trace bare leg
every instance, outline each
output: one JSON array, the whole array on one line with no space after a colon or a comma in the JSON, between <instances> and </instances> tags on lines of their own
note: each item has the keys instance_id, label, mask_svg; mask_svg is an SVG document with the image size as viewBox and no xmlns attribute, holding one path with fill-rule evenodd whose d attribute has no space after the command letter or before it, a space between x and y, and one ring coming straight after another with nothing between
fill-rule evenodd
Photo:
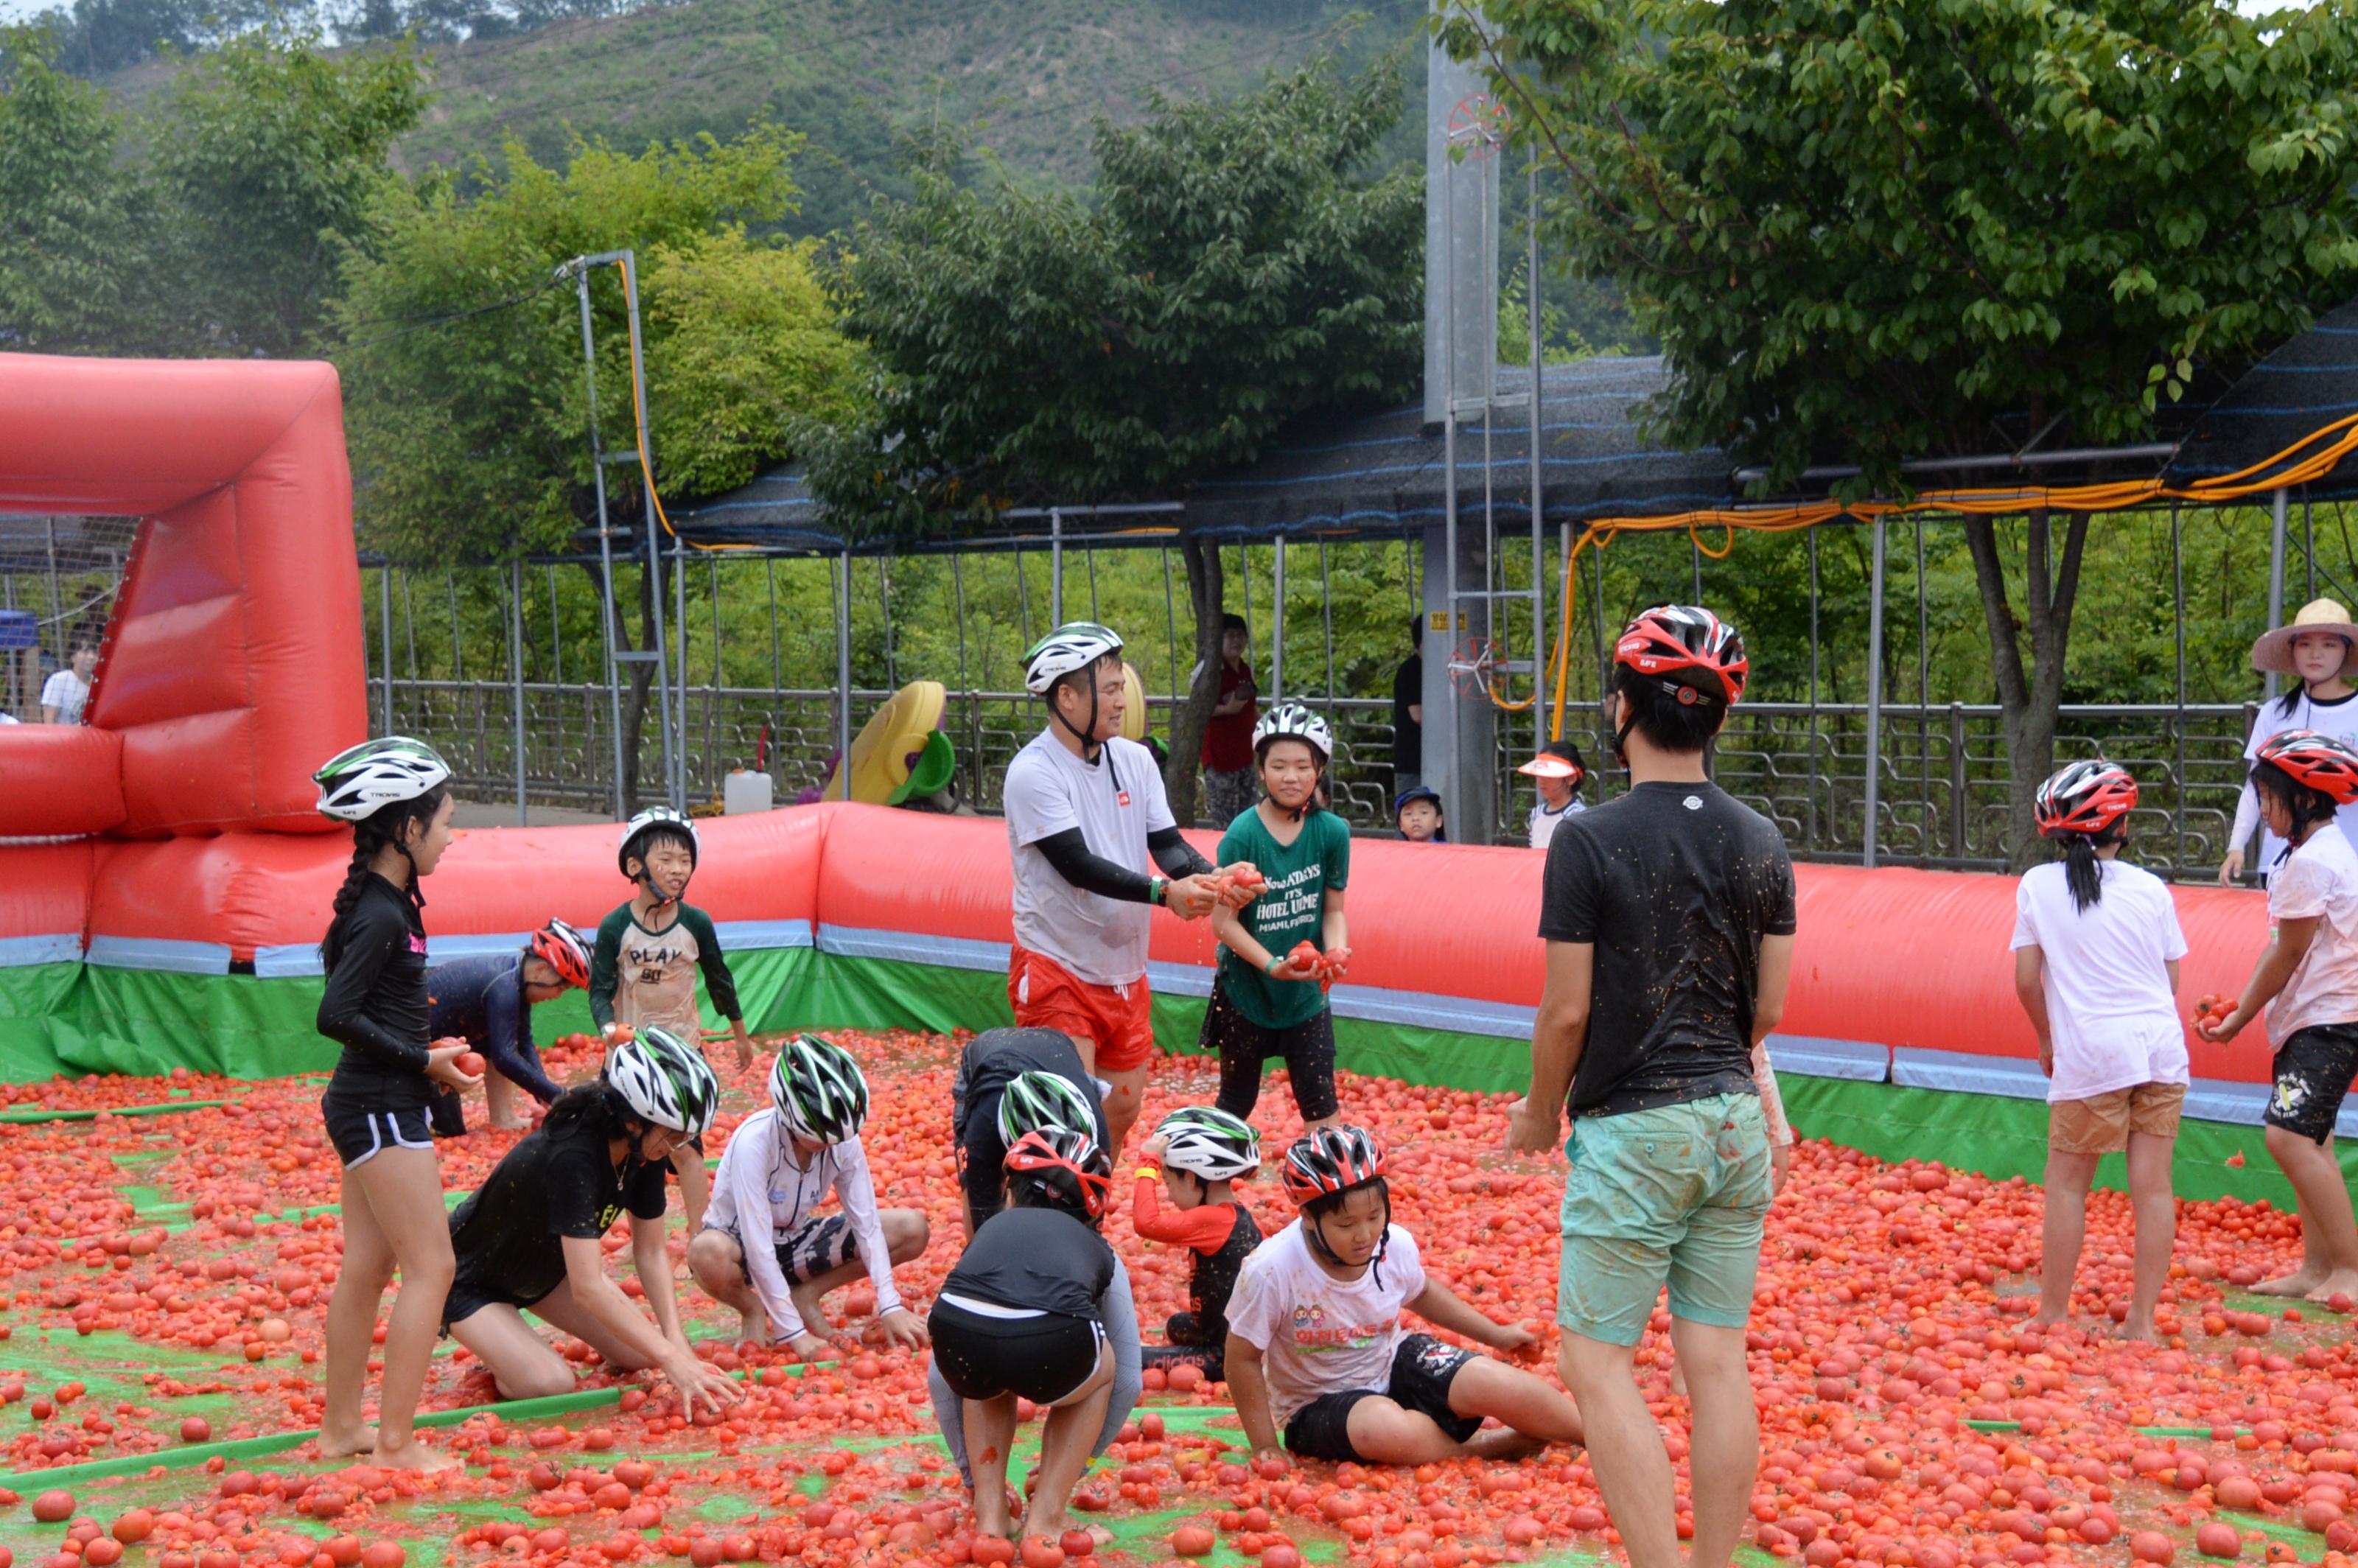
<instances>
[{"instance_id":1,"label":"bare leg","mask_svg":"<svg viewBox=\"0 0 2358 1568\"><path fill-rule=\"evenodd\" d=\"M352 1170L344 1171L341 1181L343 1258L326 1315L325 1402L318 1445L323 1460L373 1452L376 1442L375 1431L362 1419L366 1379L377 1307L396 1267L393 1250Z\"/></svg>"},{"instance_id":2,"label":"bare leg","mask_svg":"<svg viewBox=\"0 0 2358 1568\"><path fill-rule=\"evenodd\" d=\"M450 1326L451 1336L490 1370L503 1400L542 1398L572 1392L577 1385L574 1372L559 1353L525 1320L520 1310L503 1303L482 1307Z\"/></svg>"},{"instance_id":3,"label":"bare leg","mask_svg":"<svg viewBox=\"0 0 2358 1568\"><path fill-rule=\"evenodd\" d=\"M1112 1086L1104 1105L1111 1147L1108 1152L1118 1167L1127 1134L1141 1112L1147 1069L1143 1065L1136 1068L1098 1074Z\"/></svg>"},{"instance_id":4,"label":"bare leg","mask_svg":"<svg viewBox=\"0 0 2358 1568\"><path fill-rule=\"evenodd\" d=\"M1359 1400L1350 1411L1346 1429L1352 1447L1368 1463L1403 1465L1436 1463L1473 1453L1473 1445L1455 1443L1432 1418L1420 1411L1411 1411L1387 1397L1379 1396ZM1476 1437L1504 1436L1512 1439L1527 1452L1531 1441L1519 1433L1483 1433ZM1481 1456L1495 1458L1509 1455L1487 1452Z\"/></svg>"},{"instance_id":5,"label":"bare leg","mask_svg":"<svg viewBox=\"0 0 2358 1568\"><path fill-rule=\"evenodd\" d=\"M2171 1180L2174 1139L2131 1132L2125 1156L2135 1225L2133 1290L2123 1333L2130 1339L2157 1341L2155 1317L2160 1293L2167 1281L2175 1233L2175 1208Z\"/></svg>"},{"instance_id":6,"label":"bare leg","mask_svg":"<svg viewBox=\"0 0 2358 1568\"><path fill-rule=\"evenodd\" d=\"M2087 1198L2101 1155L2050 1149L2046 1169L2040 1303L2031 1323L2044 1326L2062 1323L2069 1315L2072 1283L2083 1245Z\"/></svg>"},{"instance_id":7,"label":"bare leg","mask_svg":"<svg viewBox=\"0 0 2358 1568\"><path fill-rule=\"evenodd\" d=\"M1671 1334L1680 1364L1688 1366L1692 1400L1691 1465L1694 1531L1690 1568L1727 1568L1734 1555L1748 1509L1759 1459L1758 1416L1746 1354L1745 1332L1672 1318Z\"/></svg>"},{"instance_id":8,"label":"bare leg","mask_svg":"<svg viewBox=\"0 0 2358 1568\"><path fill-rule=\"evenodd\" d=\"M1486 1416L1541 1444L1557 1443L1579 1445L1585 1439L1579 1413L1571 1399L1539 1377L1489 1358L1478 1357L1463 1367L1449 1386L1449 1406L1458 1416Z\"/></svg>"},{"instance_id":9,"label":"bare leg","mask_svg":"<svg viewBox=\"0 0 2358 1568\"><path fill-rule=\"evenodd\" d=\"M1007 1499L1007 1471L1016 1422L1016 1398L1009 1392L989 1400L963 1400L966 1445L972 1475L978 1533L1007 1539L1013 1535L1013 1523Z\"/></svg>"},{"instance_id":10,"label":"bare leg","mask_svg":"<svg viewBox=\"0 0 2358 1568\"><path fill-rule=\"evenodd\" d=\"M2358 1300L2358 1224L2331 1136L2321 1145L2277 1127L2266 1129L2268 1149L2296 1190L2307 1260L2298 1280L2308 1278L2306 1290L2288 1288L2269 1293L2298 1294L2321 1302L2339 1292ZM2270 1291L2265 1284L2255 1290Z\"/></svg>"},{"instance_id":11,"label":"bare leg","mask_svg":"<svg viewBox=\"0 0 2358 1568\"><path fill-rule=\"evenodd\" d=\"M484 1076L488 1125L498 1130L518 1130L527 1124L515 1111L518 1092L515 1086L495 1069L487 1068Z\"/></svg>"},{"instance_id":12,"label":"bare leg","mask_svg":"<svg viewBox=\"0 0 2358 1568\"><path fill-rule=\"evenodd\" d=\"M1054 1539L1074 1527L1066 1509L1070 1495L1085 1469L1105 1418L1113 1381L1112 1357L1101 1344L1097 1366L1088 1379L1050 1408L1044 1429L1042 1456L1034 1473L1033 1492L1023 1524L1026 1535L1044 1535Z\"/></svg>"},{"instance_id":13,"label":"bare leg","mask_svg":"<svg viewBox=\"0 0 2358 1568\"><path fill-rule=\"evenodd\" d=\"M372 1461L387 1467L426 1471L454 1467L460 1462L419 1444L411 1429L455 1270L437 1156L431 1149L386 1148L350 1173L391 1247L402 1280L386 1329L377 1438Z\"/></svg>"},{"instance_id":14,"label":"bare leg","mask_svg":"<svg viewBox=\"0 0 2358 1568\"><path fill-rule=\"evenodd\" d=\"M767 1343L772 1336L766 1311L747 1276L741 1245L723 1231L708 1228L697 1232L688 1248L687 1261L692 1278L715 1300L737 1311L740 1316L740 1339Z\"/></svg>"},{"instance_id":15,"label":"bare leg","mask_svg":"<svg viewBox=\"0 0 2358 1568\"><path fill-rule=\"evenodd\" d=\"M855 1254L836 1267L792 1287L790 1292L797 1311L806 1324L824 1325L822 1307L825 1295L869 1276L869 1264ZM895 1266L911 1261L922 1254L929 1239L929 1227L922 1213L913 1209L889 1209L880 1212L880 1221L884 1233L890 1263Z\"/></svg>"},{"instance_id":16,"label":"bare leg","mask_svg":"<svg viewBox=\"0 0 2358 1568\"><path fill-rule=\"evenodd\" d=\"M530 1308L533 1314L587 1344L611 1370L628 1372L645 1369L650 1364L616 1339L609 1329L581 1308L574 1298L568 1280Z\"/></svg>"},{"instance_id":17,"label":"bare leg","mask_svg":"<svg viewBox=\"0 0 2358 1568\"><path fill-rule=\"evenodd\" d=\"M1586 1433L1589 1457L1612 1524L1620 1531L1630 1568L1679 1568L1671 1467L1660 1433L1634 1379L1634 1348L1594 1340L1566 1330L1559 1354L1559 1372L1576 1403ZM1688 1362L1690 1385L1700 1407L1706 1369L1691 1357L1673 1319L1673 1335L1681 1360ZM1694 1429L1697 1441L1704 1436L1699 1407ZM1744 1486L1748 1498L1750 1469L1746 1469ZM1699 1539L1702 1504L1697 1498Z\"/></svg>"},{"instance_id":18,"label":"bare leg","mask_svg":"<svg viewBox=\"0 0 2358 1568\"><path fill-rule=\"evenodd\" d=\"M691 1238L703 1229L703 1217L709 1199L710 1183L706 1161L702 1153L691 1145L684 1143L674 1152L670 1162L678 1179L687 1221L687 1232Z\"/></svg>"}]
</instances>

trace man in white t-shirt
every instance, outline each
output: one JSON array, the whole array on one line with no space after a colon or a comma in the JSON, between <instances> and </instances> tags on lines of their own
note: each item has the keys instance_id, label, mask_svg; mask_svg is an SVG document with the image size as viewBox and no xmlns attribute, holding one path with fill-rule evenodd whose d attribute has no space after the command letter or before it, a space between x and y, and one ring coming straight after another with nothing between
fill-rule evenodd
<instances>
[{"instance_id":1,"label":"man in white t-shirt","mask_svg":"<svg viewBox=\"0 0 2358 1568\"><path fill-rule=\"evenodd\" d=\"M2041 786L2035 806L2041 834L2063 846L2065 860L2030 869L2018 884L2014 948L2017 993L2037 1037L2041 1066L2050 1078L2050 1124L2039 1324L2059 1323L2067 1317L2084 1231L2086 1197L2104 1154L2125 1152L2136 1228L2135 1268L2125 1330L2129 1338L2153 1340L2155 1311L2167 1279L2174 1233L2171 1162L2190 1071L2184 1029L2175 1003L2180 962L2188 950L2169 889L2150 872L2117 860L2138 794L2133 777L2116 764L2099 760L2071 763Z\"/></svg>"},{"instance_id":2,"label":"man in white t-shirt","mask_svg":"<svg viewBox=\"0 0 2358 1568\"><path fill-rule=\"evenodd\" d=\"M1049 703L1050 723L1010 762L1002 792L1013 866L1013 933L1008 994L1017 1024L1059 1030L1073 1038L1090 1073L1112 1086L1103 1104L1115 1158L1137 1114L1153 1038L1146 972L1151 907L1160 903L1184 920L1201 918L1218 903L1214 868L1181 838L1150 752L1119 735L1126 703L1120 637L1099 624L1076 622L1060 626L1034 645L1025 658L1026 687Z\"/></svg>"},{"instance_id":3,"label":"man in white t-shirt","mask_svg":"<svg viewBox=\"0 0 2358 1568\"><path fill-rule=\"evenodd\" d=\"M98 649L85 638L77 638L71 648L69 665L53 673L44 685L41 697L44 722L56 724L81 724L98 658Z\"/></svg>"}]
</instances>

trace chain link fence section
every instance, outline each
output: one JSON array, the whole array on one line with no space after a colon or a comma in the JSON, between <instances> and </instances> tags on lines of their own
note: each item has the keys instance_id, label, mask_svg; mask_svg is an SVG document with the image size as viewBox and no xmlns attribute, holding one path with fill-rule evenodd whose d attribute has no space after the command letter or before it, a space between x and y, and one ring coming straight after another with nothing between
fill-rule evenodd
<instances>
[{"instance_id":1,"label":"chain link fence section","mask_svg":"<svg viewBox=\"0 0 2358 1568\"><path fill-rule=\"evenodd\" d=\"M77 643L100 645L137 536L138 518L0 514L0 708L24 723L42 720L42 688L55 673L70 665Z\"/></svg>"}]
</instances>

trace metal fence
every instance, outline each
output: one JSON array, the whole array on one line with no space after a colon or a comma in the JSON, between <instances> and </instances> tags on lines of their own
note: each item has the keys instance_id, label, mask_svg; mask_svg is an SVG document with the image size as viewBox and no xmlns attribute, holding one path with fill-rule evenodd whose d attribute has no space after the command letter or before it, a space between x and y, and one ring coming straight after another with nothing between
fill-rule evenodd
<instances>
[{"instance_id":1,"label":"metal fence","mask_svg":"<svg viewBox=\"0 0 2358 1568\"><path fill-rule=\"evenodd\" d=\"M2255 709L2240 703L2185 707L2068 706L2062 711L2056 762L2102 754L2129 766L2141 783L2136 859L2158 871L2190 879L2212 875L2223 855L2244 773L2242 752ZM1877 812L1879 861L1955 869L2003 869L2009 778L1999 709L1994 705L1885 705ZM1714 774L1723 786L1776 820L1798 859L1856 861L1864 841L1866 708L1861 704L1754 702L1740 705L1715 748ZM689 798L718 801L728 772L766 762L783 803L820 789L835 750L836 704L830 690L689 687L687 700ZM449 758L471 798L512 800L515 773L514 687L510 684L393 679L391 729L429 740ZM532 803L605 812L615 795L605 686L525 684L523 771ZM958 752L960 795L979 812L996 813L1008 762L1042 727L1038 703L1022 692L954 692L942 723ZM1390 832L1392 730L1387 700L1314 701L1336 729L1335 807L1360 830ZM1512 842L1534 798L1513 768L1522 758L1520 741L1501 746L1496 773ZM661 773L651 706L639 743L642 792L653 798ZM1592 709L1567 714L1567 730L1594 762L1606 743ZM878 689L854 691L850 722L855 731L892 694ZM1169 698L1149 697L1152 729L1166 730ZM1592 803L1615 783L1597 779L1584 791ZM372 695L384 703L388 686L377 680Z\"/></svg>"}]
</instances>

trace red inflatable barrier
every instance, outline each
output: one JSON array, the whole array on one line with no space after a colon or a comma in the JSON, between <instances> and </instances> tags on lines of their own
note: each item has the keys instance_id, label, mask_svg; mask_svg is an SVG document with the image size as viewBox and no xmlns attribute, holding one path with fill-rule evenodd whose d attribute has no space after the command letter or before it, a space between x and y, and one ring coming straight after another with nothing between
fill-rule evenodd
<instances>
[{"instance_id":1,"label":"red inflatable barrier","mask_svg":"<svg viewBox=\"0 0 2358 1568\"><path fill-rule=\"evenodd\" d=\"M0 732L0 777L41 765L56 816L12 810L5 832L92 832L99 804L120 802L120 817L99 825L130 837L256 830L312 835L333 826L317 815L309 775L326 757L365 736L364 665L339 383L329 364L240 361L148 362L0 354L0 507L41 512L135 515L144 518L103 646L87 723L119 737L118 750L34 762L34 726Z\"/></svg>"},{"instance_id":2,"label":"red inflatable barrier","mask_svg":"<svg viewBox=\"0 0 2358 1568\"><path fill-rule=\"evenodd\" d=\"M0 756L0 837L41 837L103 833L124 822L125 809L122 783L123 738L111 731L79 725L0 725L5 746Z\"/></svg>"}]
</instances>

